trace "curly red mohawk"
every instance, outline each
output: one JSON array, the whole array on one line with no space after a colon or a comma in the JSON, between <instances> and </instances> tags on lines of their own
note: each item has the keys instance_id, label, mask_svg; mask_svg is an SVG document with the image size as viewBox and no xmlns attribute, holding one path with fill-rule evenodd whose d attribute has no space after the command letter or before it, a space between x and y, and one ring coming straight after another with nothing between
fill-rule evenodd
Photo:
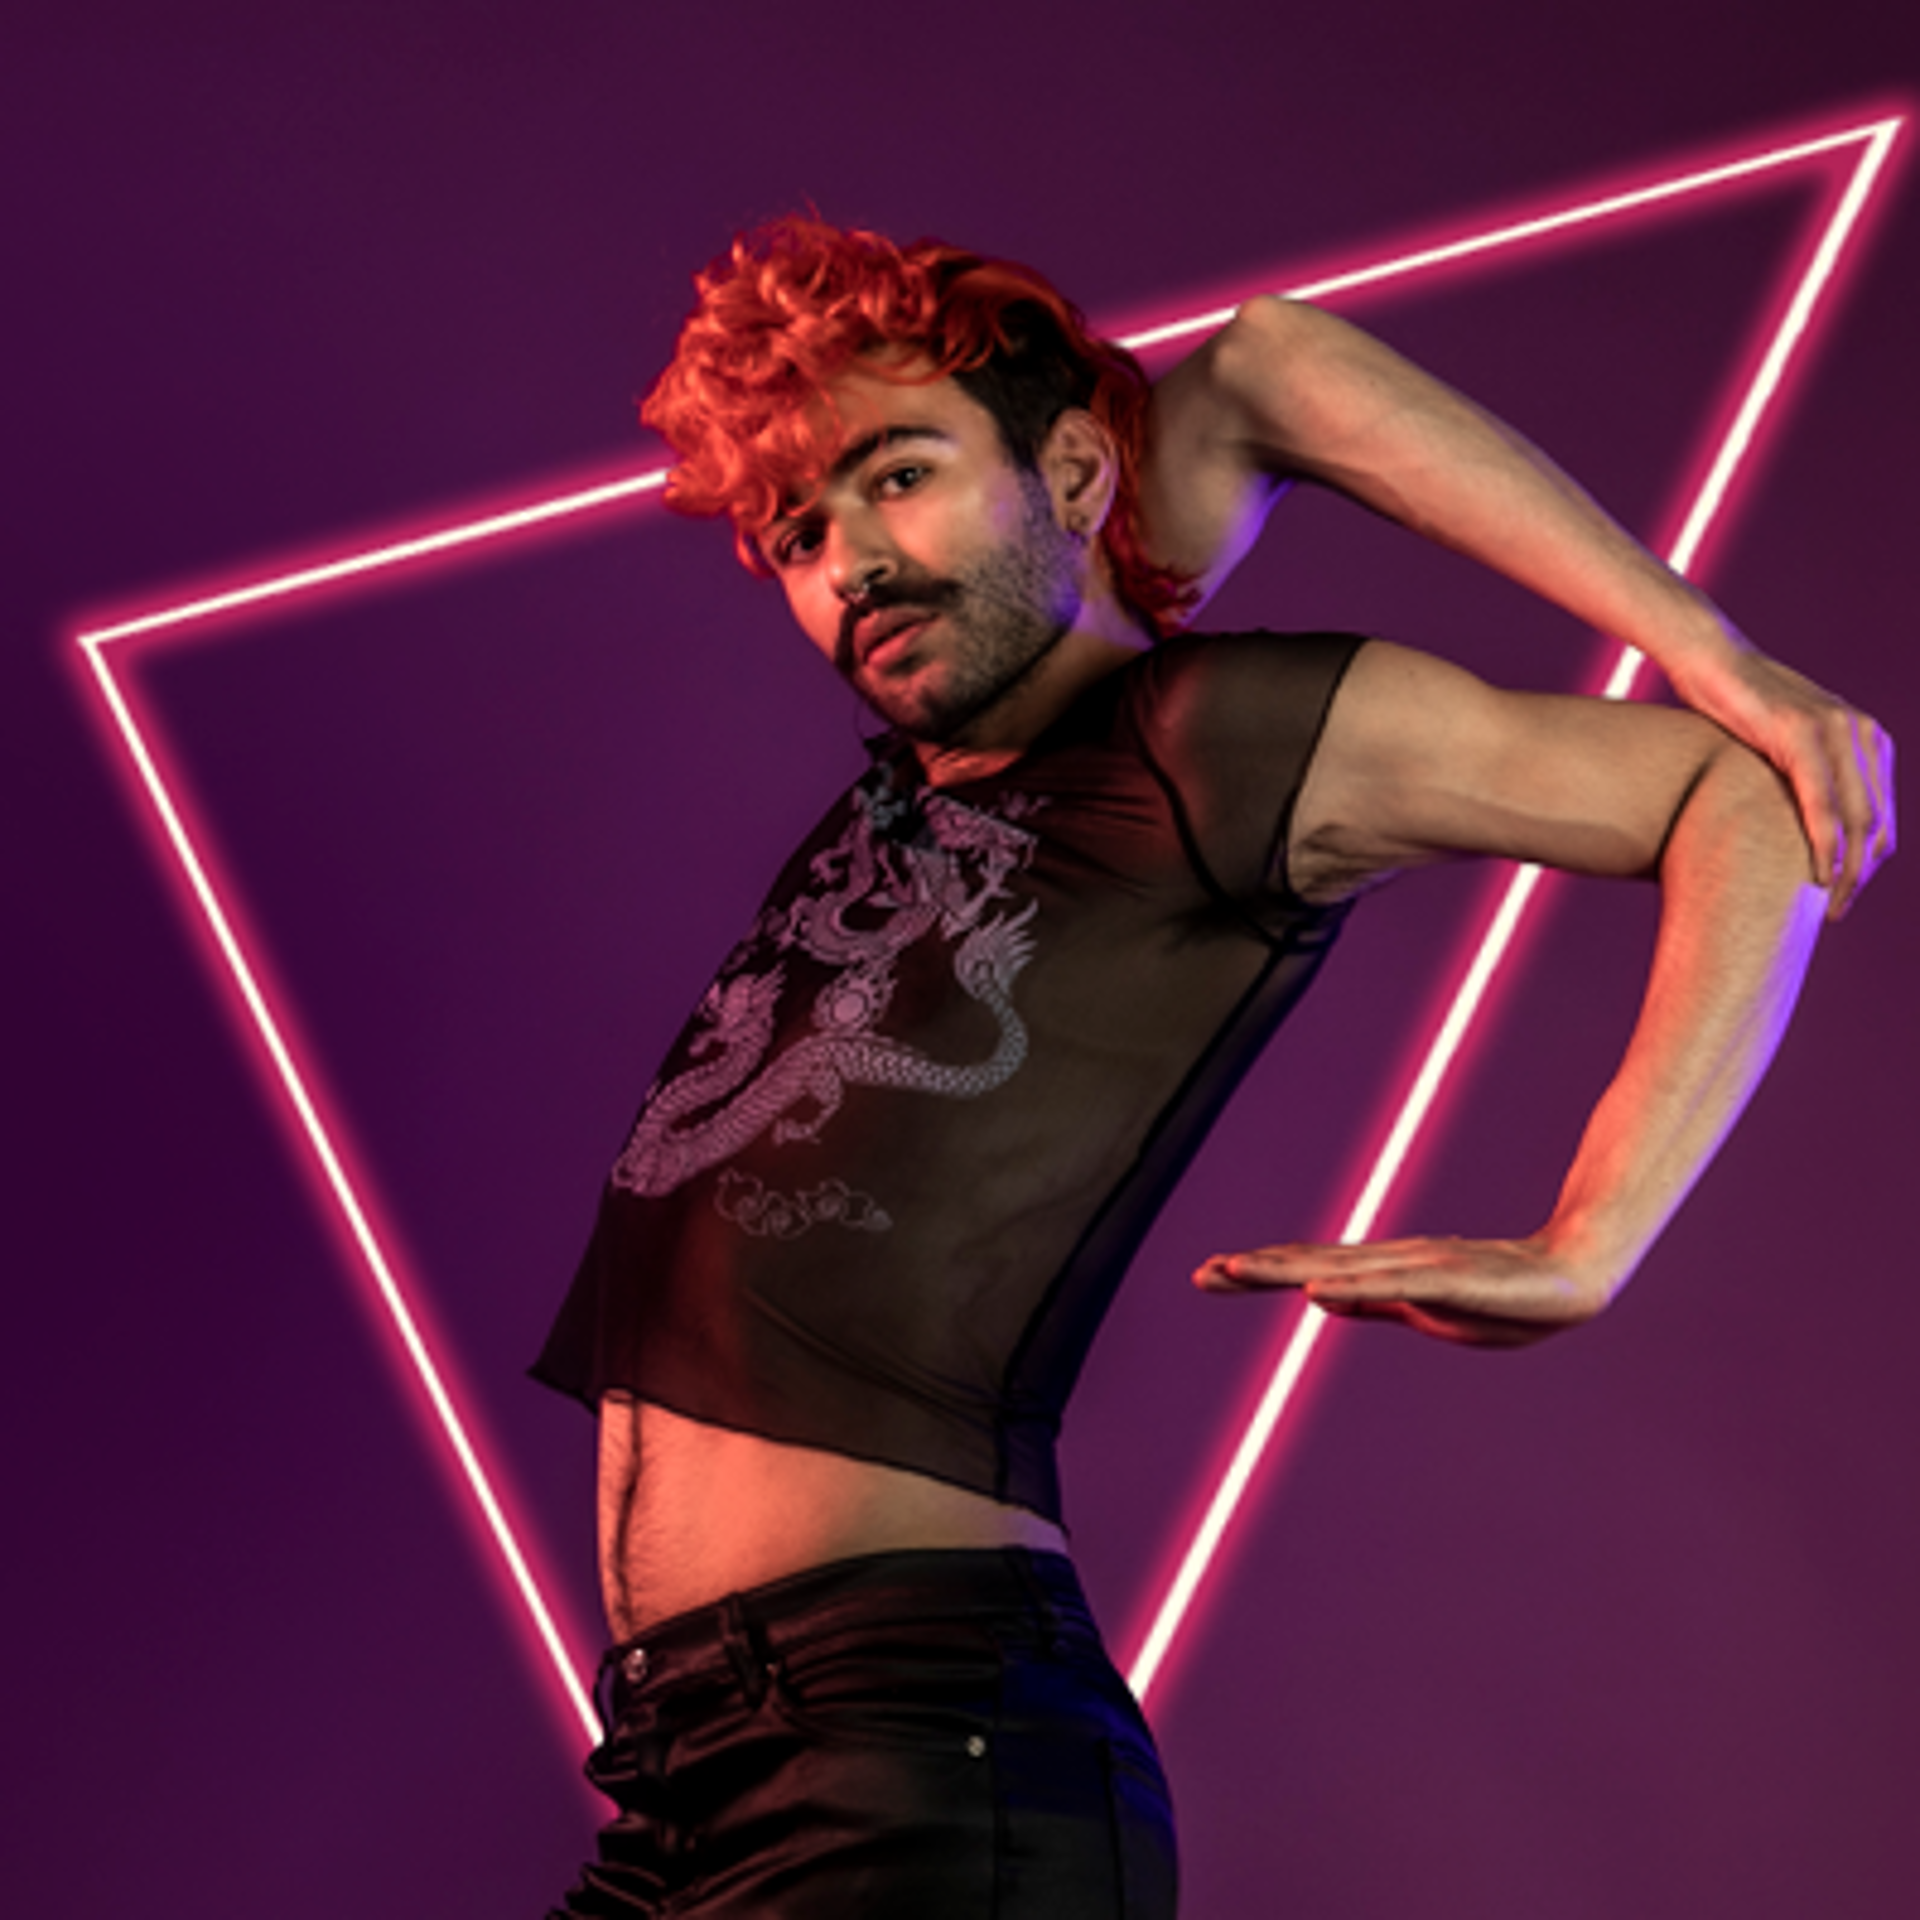
<instances>
[{"instance_id":1,"label":"curly red mohawk","mask_svg":"<svg viewBox=\"0 0 1920 1920\"><path fill-rule=\"evenodd\" d=\"M699 302L682 329L674 359L643 404L640 417L669 441L678 457L665 491L668 505L691 515L731 515L741 558L754 571L765 571L755 537L778 513L811 495L825 475L834 423L822 397L828 384L863 356L884 372L891 360L905 381L951 377L994 416L1011 458L1031 468L1055 418L1068 407L1085 407L1107 426L1118 449L1118 485L1102 538L1118 592L1159 634L1173 630L1197 597L1192 580L1147 558L1139 529L1139 480L1150 384L1131 353L1090 336L1081 312L1032 270L925 239L903 248L872 232L838 229L816 218L791 214L745 235L695 279Z\"/></svg>"}]
</instances>

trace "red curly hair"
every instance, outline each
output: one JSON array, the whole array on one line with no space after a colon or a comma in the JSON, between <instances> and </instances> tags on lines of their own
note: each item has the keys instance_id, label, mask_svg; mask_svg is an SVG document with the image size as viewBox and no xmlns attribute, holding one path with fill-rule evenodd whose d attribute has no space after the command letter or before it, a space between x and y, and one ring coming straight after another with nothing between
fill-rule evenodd
<instances>
[{"instance_id":1,"label":"red curly hair","mask_svg":"<svg viewBox=\"0 0 1920 1920\"><path fill-rule=\"evenodd\" d=\"M838 229L816 217L790 214L741 237L695 279L699 302L682 329L674 358L642 405L640 418L667 438L678 457L665 491L668 505L695 516L732 515L742 562L765 572L756 537L779 513L817 490L830 459L832 420L819 403L826 386L864 356L878 372L907 361L899 378L916 381L950 376L995 418L1011 459L1030 469L1058 413L1082 406L1108 427L1119 455L1115 499L1101 536L1118 593L1159 634L1173 630L1198 596L1192 577L1155 564L1145 552L1139 526L1139 484L1150 383L1131 353L1090 336L1081 312L1032 270L925 239L904 248L872 232Z\"/></svg>"}]
</instances>

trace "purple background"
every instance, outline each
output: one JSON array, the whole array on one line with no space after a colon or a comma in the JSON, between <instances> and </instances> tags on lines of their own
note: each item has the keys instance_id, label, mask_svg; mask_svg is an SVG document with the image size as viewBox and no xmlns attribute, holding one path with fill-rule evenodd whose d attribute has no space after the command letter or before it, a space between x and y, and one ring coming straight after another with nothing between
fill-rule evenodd
<instances>
[{"instance_id":1,"label":"purple background","mask_svg":"<svg viewBox=\"0 0 1920 1920\"><path fill-rule=\"evenodd\" d=\"M7 26L0 81L6 256L4 674L7 962L5 1906L23 1914L530 1915L568 1880L593 1818L550 1687L461 1517L195 930L181 912L60 639L80 613L580 468L641 459L630 403L666 354L693 269L743 221L811 199L830 217L946 236L1045 265L1096 317L1134 316L1298 262L1365 257L1400 234L1877 101L1920 80L1920 27L1888 0L1354 6L983 4L961 9L583 4L68 4ZM1749 1120L1618 1311L1587 1334L1521 1358L1467 1355L1373 1328L1346 1337L1195 1641L1155 1705L1186 1831L1190 1914L1644 1919L1909 1913L1919 1566L1910 1230L1920 913L1897 866L1819 959L1801 1020ZM710 531L651 513L144 657L139 677L570 1611L590 1638L589 1421L520 1378L578 1251L599 1177L658 1052L791 836L856 761L851 705ZM1187 1290L1193 1259L1232 1242L1326 1229L1485 878L1426 876L1378 904L1260 1074L1146 1251L1087 1383L1067 1471L1084 1570L1122 1647L1284 1314ZM1541 439L1634 525L1655 530L1816 199L1807 182L1349 309ZM1919 274L1910 185L1898 191L1707 571L1750 631L1911 734L1920 672L1910 641ZM1640 889L1563 890L1397 1223L1494 1233L1533 1226L1629 1014L1651 918ZM1581 682L1593 647L1564 621L1330 502L1291 503L1221 617L1375 628L1537 685Z\"/></svg>"}]
</instances>

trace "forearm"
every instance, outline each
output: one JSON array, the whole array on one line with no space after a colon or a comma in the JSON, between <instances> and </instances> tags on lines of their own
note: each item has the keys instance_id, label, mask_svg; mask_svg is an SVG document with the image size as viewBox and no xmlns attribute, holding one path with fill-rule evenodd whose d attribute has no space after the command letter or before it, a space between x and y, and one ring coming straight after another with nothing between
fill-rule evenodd
<instances>
[{"instance_id":1,"label":"forearm","mask_svg":"<svg viewBox=\"0 0 1920 1920\"><path fill-rule=\"evenodd\" d=\"M1248 438L1247 455L1274 473L1298 474L1335 488L1379 513L1524 585L1581 620L1639 648L1680 681L1723 662L1747 644L1708 598L1645 550L1549 459L1494 417L1356 328L1318 309L1277 299L1250 302L1218 341L1214 372Z\"/></svg>"},{"instance_id":2,"label":"forearm","mask_svg":"<svg viewBox=\"0 0 1920 1920\"><path fill-rule=\"evenodd\" d=\"M1350 867L1413 864L1419 849L1493 853L1596 873L1660 873L1662 920L1641 1012L1618 1070L1593 1111L1548 1224L1518 1240L1412 1237L1334 1246L1284 1242L1209 1259L1195 1278L1214 1291L1300 1286L1325 1311L1404 1324L1436 1337L1494 1346L1523 1345L1592 1319L1617 1293L1706 1166L1770 1061L1797 995L1825 906L1790 802L1766 763L1693 717L1602 702L1495 694L1459 671L1418 655L1368 648L1354 664L1299 800L1291 853L1318 849Z\"/></svg>"},{"instance_id":3,"label":"forearm","mask_svg":"<svg viewBox=\"0 0 1920 1920\"><path fill-rule=\"evenodd\" d=\"M1805 843L1778 780L1763 764L1731 744L1714 757L1680 813L1662 859L1663 914L1647 994L1622 1064L1589 1122L1543 1240L1555 1256L1607 1299L1619 1290L1710 1160L1771 1060L1805 974L1826 901L1811 879Z\"/></svg>"}]
</instances>

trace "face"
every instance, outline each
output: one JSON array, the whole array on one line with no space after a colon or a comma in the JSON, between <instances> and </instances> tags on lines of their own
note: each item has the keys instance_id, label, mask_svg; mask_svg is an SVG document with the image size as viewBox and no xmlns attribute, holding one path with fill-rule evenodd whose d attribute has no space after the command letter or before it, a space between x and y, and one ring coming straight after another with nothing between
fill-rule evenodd
<instances>
[{"instance_id":1,"label":"face","mask_svg":"<svg viewBox=\"0 0 1920 1920\"><path fill-rule=\"evenodd\" d=\"M1071 627L1080 609L1084 550L1059 524L1043 478L1013 465L991 416L949 379L907 385L855 371L834 382L838 451L817 496L765 528L760 543L803 630L883 717L916 739L939 744L964 743L1035 670Z\"/></svg>"}]
</instances>

